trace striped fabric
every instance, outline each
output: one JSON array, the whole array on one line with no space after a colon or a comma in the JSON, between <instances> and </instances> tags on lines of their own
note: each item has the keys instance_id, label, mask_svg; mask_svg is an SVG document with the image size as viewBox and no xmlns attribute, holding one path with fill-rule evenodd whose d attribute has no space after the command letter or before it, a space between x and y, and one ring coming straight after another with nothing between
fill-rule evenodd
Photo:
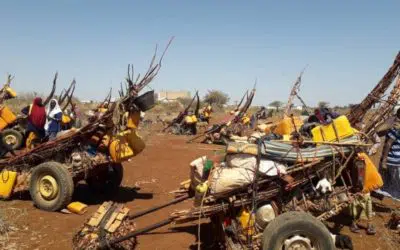
<instances>
[{"instance_id":1,"label":"striped fabric","mask_svg":"<svg viewBox=\"0 0 400 250\"><path fill-rule=\"evenodd\" d=\"M315 147L303 148L298 151L296 147L286 143L269 141L264 141L261 149L261 153L262 157L271 160L281 162L292 163L301 161L304 162L311 162L317 160L322 160L340 156L341 154L348 155L352 151L351 147L345 146L338 146L322 145ZM345 143L358 143L360 142L356 136L344 139L340 142Z\"/></svg>"},{"instance_id":2,"label":"striped fabric","mask_svg":"<svg viewBox=\"0 0 400 250\"><path fill-rule=\"evenodd\" d=\"M394 127L390 129L387 135L387 137L393 139L394 141L392 145L389 153L387 157L387 165L390 166L400 166L400 129L398 129Z\"/></svg>"}]
</instances>

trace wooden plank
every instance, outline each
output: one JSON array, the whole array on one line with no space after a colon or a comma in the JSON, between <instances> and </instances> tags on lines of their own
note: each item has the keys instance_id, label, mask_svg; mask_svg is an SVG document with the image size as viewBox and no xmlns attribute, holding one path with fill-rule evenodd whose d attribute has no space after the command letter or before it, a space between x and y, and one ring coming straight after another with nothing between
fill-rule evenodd
<instances>
[{"instance_id":1,"label":"wooden plank","mask_svg":"<svg viewBox=\"0 0 400 250\"><path fill-rule=\"evenodd\" d=\"M118 228L121 224L123 222L120 220L116 220L108 229L107 231L110 233L114 233Z\"/></svg>"},{"instance_id":2,"label":"wooden plank","mask_svg":"<svg viewBox=\"0 0 400 250\"><path fill-rule=\"evenodd\" d=\"M125 207L125 208L122 209L122 210L118 215L116 219L119 220L123 220L129 212L129 209Z\"/></svg>"},{"instance_id":3,"label":"wooden plank","mask_svg":"<svg viewBox=\"0 0 400 250\"><path fill-rule=\"evenodd\" d=\"M111 206L112 205L111 202L105 202L100 206L96 212L92 217L87 224L87 225L91 226L96 227L100 224L101 221L104 217L106 213Z\"/></svg>"},{"instance_id":4,"label":"wooden plank","mask_svg":"<svg viewBox=\"0 0 400 250\"><path fill-rule=\"evenodd\" d=\"M108 229L114 221L115 220L123 205L118 205L117 207L112 214L108 220L105 226L104 225L104 229L108 231Z\"/></svg>"},{"instance_id":5,"label":"wooden plank","mask_svg":"<svg viewBox=\"0 0 400 250\"><path fill-rule=\"evenodd\" d=\"M116 231L121 224L123 220L127 215L129 213L129 209L125 207L119 212L115 220L107 229L108 232L113 233Z\"/></svg>"}]
</instances>

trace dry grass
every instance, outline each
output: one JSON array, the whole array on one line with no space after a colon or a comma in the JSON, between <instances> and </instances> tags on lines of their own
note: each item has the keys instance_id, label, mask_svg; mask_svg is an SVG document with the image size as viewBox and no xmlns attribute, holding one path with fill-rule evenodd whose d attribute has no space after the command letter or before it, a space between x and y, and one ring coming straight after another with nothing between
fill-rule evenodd
<instances>
[{"instance_id":1,"label":"dry grass","mask_svg":"<svg viewBox=\"0 0 400 250\"><path fill-rule=\"evenodd\" d=\"M11 207L4 207L0 208L0 249L7 249L9 242L10 238L9 237L9 233L18 231L20 230L17 225L18 225L20 220L25 220L25 219L28 215L26 210L24 209L19 209Z\"/></svg>"},{"instance_id":2,"label":"dry grass","mask_svg":"<svg viewBox=\"0 0 400 250\"><path fill-rule=\"evenodd\" d=\"M394 232L385 228L381 233L383 235L378 238L378 240L385 244L381 244L384 245L385 245L385 249L390 250L395 250L399 249L400 243L400 237L398 233L399 232Z\"/></svg>"}]
</instances>

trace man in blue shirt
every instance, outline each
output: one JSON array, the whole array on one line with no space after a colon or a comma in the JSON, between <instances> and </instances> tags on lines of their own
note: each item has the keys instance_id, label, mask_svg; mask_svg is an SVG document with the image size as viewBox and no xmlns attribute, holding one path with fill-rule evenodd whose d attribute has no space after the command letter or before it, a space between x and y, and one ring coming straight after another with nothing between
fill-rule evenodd
<instances>
[{"instance_id":1,"label":"man in blue shirt","mask_svg":"<svg viewBox=\"0 0 400 250\"><path fill-rule=\"evenodd\" d=\"M393 125L391 129L387 132L386 141L383 150L380 169L384 178L384 187L381 189L395 199L400 199L400 108L396 114L396 120Z\"/></svg>"}]
</instances>

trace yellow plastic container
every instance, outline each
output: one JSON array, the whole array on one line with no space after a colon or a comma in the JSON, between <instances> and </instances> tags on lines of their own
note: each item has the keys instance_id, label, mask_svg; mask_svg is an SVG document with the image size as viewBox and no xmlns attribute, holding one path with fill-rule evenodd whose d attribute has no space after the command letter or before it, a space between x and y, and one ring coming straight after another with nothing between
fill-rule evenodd
<instances>
[{"instance_id":1,"label":"yellow plastic container","mask_svg":"<svg viewBox=\"0 0 400 250\"><path fill-rule=\"evenodd\" d=\"M244 124L248 124L250 122L250 118L248 116L244 116L242 119L242 123Z\"/></svg>"},{"instance_id":2,"label":"yellow plastic container","mask_svg":"<svg viewBox=\"0 0 400 250\"><path fill-rule=\"evenodd\" d=\"M134 129L138 128L139 123L140 119L140 112L132 112L130 113L126 112L125 115L127 118L127 128Z\"/></svg>"},{"instance_id":3,"label":"yellow plastic container","mask_svg":"<svg viewBox=\"0 0 400 250\"><path fill-rule=\"evenodd\" d=\"M33 142L33 140L37 139L37 137L36 133L32 132L30 132L26 140L25 144L27 149L33 149L34 146L32 142Z\"/></svg>"},{"instance_id":4,"label":"yellow plastic container","mask_svg":"<svg viewBox=\"0 0 400 250\"><path fill-rule=\"evenodd\" d=\"M0 130L2 130L8 126L8 123L5 121L0 117Z\"/></svg>"},{"instance_id":5,"label":"yellow plastic container","mask_svg":"<svg viewBox=\"0 0 400 250\"><path fill-rule=\"evenodd\" d=\"M81 215L85 213L87 210L87 205L80 202L74 202L70 203L67 207L68 210L73 213Z\"/></svg>"},{"instance_id":6,"label":"yellow plastic container","mask_svg":"<svg viewBox=\"0 0 400 250\"><path fill-rule=\"evenodd\" d=\"M190 124L196 123L197 121L197 117L194 115L190 115L192 116L186 116L185 119L185 123Z\"/></svg>"},{"instance_id":7,"label":"yellow plastic container","mask_svg":"<svg viewBox=\"0 0 400 250\"><path fill-rule=\"evenodd\" d=\"M196 191L203 194L207 192L208 188L208 184L207 181L205 182L200 184L196 186Z\"/></svg>"},{"instance_id":8,"label":"yellow plastic container","mask_svg":"<svg viewBox=\"0 0 400 250\"><path fill-rule=\"evenodd\" d=\"M5 199L9 198L12 192L17 176L17 172L5 170L3 170L0 174L0 198Z\"/></svg>"},{"instance_id":9,"label":"yellow plastic container","mask_svg":"<svg viewBox=\"0 0 400 250\"><path fill-rule=\"evenodd\" d=\"M0 116L6 123L10 124L16 121L17 117L15 115L7 106L4 106L0 108Z\"/></svg>"},{"instance_id":10,"label":"yellow plastic container","mask_svg":"<svg viewBox=\"0 0 400 250\"><path fill-rule=\"evenodd\" d=\"M63 113L62 118L62 123L65 124L69 124L71 122L71 118L67 115L64 115Z\"/></svg>"},{"instance_id":11,"label":"yellow plastic container","mask_svg":"<svg viewBox=\"0 0 400 250\"><path fill-rule=\"evenodd\" d=\"M144 141L143 140L138 134L136 130L130 130L126 137L128 142L128 144L133 151L135 155L136 155L142 152L146 146Z\"/></svg>"},{"instance_id":12,"label":"yellow plastic container","mask_svg":"<svg viewBox=\"0 0 400 250\"><path fill-rule=\"evenodd\" d=\"M112 141L109 148L110 156L114 162L121 162L126 160L142 152L145 147L145 144L141 137L137 134L136 130L132 129L120 133L117 138Z\"/></svg>"},{"instance_id":13,"label":"yellow plastic container","mask_svg":"<svg viewBox=\"0 0 400 250\"><path fill-rule=\"evenodd\" d=\"M125 139L116 139L112 141L109 148L109 152L111 157L113 161L118 163L129 159L130 158L134 156L134 152L133 151L128 144Z\"/></svg>"},{"instance_id":14,"label":"yellow plastic container","mask_svg":"<svg viewBox=\"0 0 400 250\"><path fill-rule=\"evenodd\" d=\"M14 98L18 95L17 94L12 88L8 87L5 89L8 94L10 97Z\"/></svg>"},{"instance_id":15,"label":"yellow plastic container","mask_svg":"<svg viewBox=\"0 0 400 250\"><path fill-rule=\"evenodd\" d=\"M255 218L254 217L247 209L243 209L239 212L238 219L242 227L244 233L248 235L253 235L254 233Z\"/></svg>"},{"instance_id":16,"label":"yellow plastic container","mask_svg":"<svg viewBox=\"0 0 400 250\"><path fill-rule=\"evenodd\" d=\"M108 109L106 108L98 108L98 110L97 111L101 113L103 113L107 112Z\"/></svg>"},{"instance_id":17,"label":"yellow plastic container","mask_svg":"<svg viewBox=\"0 0 400 250\"><path fill-rule=\"evenodd\" d=\"M295 125L298 131L303 124L303 121L299 118L301 117L293 117L293 122L291 117L284 117L282 120L277 123L275 129L272 129L273 132L280 135L289 135L295 131L295 129L294 125Z\"/></svg>"},{"instance_id":18,"label":"yellow plastic container","mask_svg":"<svg viewBox=\"0 0 400 250\"><path fill-rule=\"evenodd\" d=\"M334 119L332 123L328 125L321 125L314 128L311 131L313 137L313 141L316 142L331 142L346 138L354 135L356 131L352 128L346 116L342 115L335 119Z\"/></svg>"},{"instance_id":19,"label":"yellow plastic container","mask_svg":"<svg viewBox=\"0 0 400 250\"><path fill-rule=\"evenodd\" d=\"M195 189L195 196L194 205L197 206L201 206L201 204L203 200L204 196L208 189L208 185L207 180L206 182L198 184Z\"/></svg>"}]
</instances>

